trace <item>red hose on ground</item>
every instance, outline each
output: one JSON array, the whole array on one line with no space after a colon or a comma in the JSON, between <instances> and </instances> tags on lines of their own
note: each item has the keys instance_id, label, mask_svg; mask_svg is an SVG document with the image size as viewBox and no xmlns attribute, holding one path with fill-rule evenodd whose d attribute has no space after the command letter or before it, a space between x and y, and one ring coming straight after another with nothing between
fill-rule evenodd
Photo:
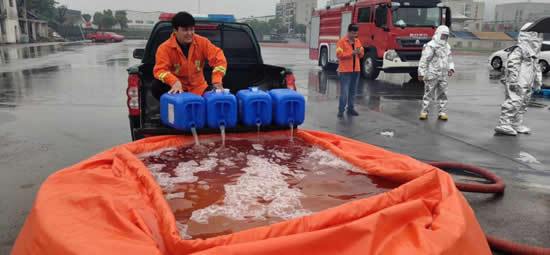
<instances>
[{"instance_id":1,"label":"red hose on ground","mask_svg":"<svg viewBox=\"0 0 550 255\"><path fill-rule=\"evenodd\" d=\"M452 162L426 162L429 164L438 168L443 169L453 169L460 170L476 174L492 182L491 184L477 183L469 183L455 182L458 189L465 192L486 193L495 193L499 194L503 193L505 189L505 185L503 180L498 176L487 169L475 166Z\"/></svg>"},{"instance_id":2,"label":"red hose on ground","mask_svg":"<svg viewBox=\"0 0 550 255\"><path fill-rule=\"evenodd\" d=\"M467 183L455 182L458 189L464 192L487 193L491 193L502 194L505 189L504 181L498 176L487 169L475 166L452 162L426 162L429 164L443 170L447 169L460 170L476 174L492 182L491 184L475 183ZM530 255L550 255L550 248L546 248L533 246L524 245L506 240L499 239L491 236L486 235L488 243L493 250L504 252L509 254Z\"/></svg>"}]
</instances>

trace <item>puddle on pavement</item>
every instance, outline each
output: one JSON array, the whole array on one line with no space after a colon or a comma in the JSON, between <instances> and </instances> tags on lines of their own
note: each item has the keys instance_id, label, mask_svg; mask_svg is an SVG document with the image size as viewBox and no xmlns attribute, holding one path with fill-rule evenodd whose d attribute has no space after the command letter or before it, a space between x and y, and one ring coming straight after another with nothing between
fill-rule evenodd
<instances>
[{"instance_id":1,"label":"puddle on pavement","mask_svg":"<svg viewBox=\"0 0 550 255\"><path fill-rule=\"evenodd\" d=\"M15 60L24 59L37 58L56 53L62 51L64 51L62 46L56 45L44 45L42 46L38 46L16 47L0 47L0 64L7 64L12 62Z\"/></svg>"},{"instance_id":2,"label":"puddle on pavement","mask_svg":"<svg viewBox=\"0 0 550 255\"><path fill-rule=\"evenodd\" d=\"M224 148L221 141L206 141L200 146L167 149L163 151L140 156L164 191L167 199L175 215L182 238L188 239L207 238L270 224L307 215L354 200L364 198L381 193L397 185L371 177L325 150L313 146L296 137L291 143L287 136L262 140L228 139Z\"/></svg>"}]
</instances>

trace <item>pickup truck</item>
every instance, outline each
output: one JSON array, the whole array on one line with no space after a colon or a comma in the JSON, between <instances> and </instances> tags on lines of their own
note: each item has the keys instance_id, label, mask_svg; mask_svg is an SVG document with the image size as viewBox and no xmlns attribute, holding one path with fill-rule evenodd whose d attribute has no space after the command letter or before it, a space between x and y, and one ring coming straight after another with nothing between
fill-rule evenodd
<instances>
[{"instance_id":1,"label":"pickup truck","mask_svg":"<svg viewBox=\"0 0 550 255\"><path fill-rule=\"evenodd\" d=\"M249 25L241 23L210 21L202 20L197 22L195 29L196 33L209 39L214 44L223 50L228 62L227 73L223 80L224 87L230 89L234 94L238 91L252 86L256 86L264 90L276 88L290 88L295 89L295 79L293 73L288 69L282 67L264 64L259 43L253 31ZM169 20L161 20L154 27L144 49L134 49L133 58L141 59L141 63L128 68L127 102L132 140L136 140L155 135L184 134L186 133L161 125L159 103L151 94L151 85L154 78L152 71L155 64L155 56L158 47L169 38L172 32L172 27ZM212 69L205 64L204 75L208 83L211 84L211 75ZM227 130L227 132L245 132L253 130L241 126ZM201 129L199 133L216 133L220 130ZM274 127L262 127L262 130L278 129Z\"/></svg>"}]
</instances>

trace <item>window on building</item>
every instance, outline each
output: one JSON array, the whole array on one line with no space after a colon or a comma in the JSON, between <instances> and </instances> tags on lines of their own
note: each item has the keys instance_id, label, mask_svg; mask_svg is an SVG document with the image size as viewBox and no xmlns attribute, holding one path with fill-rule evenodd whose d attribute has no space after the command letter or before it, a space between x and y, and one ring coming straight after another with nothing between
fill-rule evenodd
<instances>
[{"instance_id":1,"label":"window on building","mask_svg":"<svg viewBox=\"0 0 550 255\"><path fill-rule=\"evenodd\" d=\"M139 24L143 24L145 22L141 20L136 20L135 23Z\"/></svg>"},{"instance_id":2,"label":"window on building","mask_svg":"<svg viewBox=\"0 0 550 255\"><path fill-rule=\"evenodd\" d=\"M361 23L367 23L371 21L371 8L369 7L367 8L360 8L358 12L358 22Z\"/></svg>"},{"instance_id":3,"label":"window on building","mask_svg":"<svg viewBox=\"0 0 550 255\"><path fill-rule=\"evenodd\" d=\"M467 17L472 17L472 6L469 4L465 4L464 9L464 15Z\"/></svg>"},{"instance_id":4,"label":"window on building","mask_svg":"<svg viewBox=\"0 0 550 255\"><path fill-rule=\"evenodd\" d=\"M0 32L3 36L4 35L6 34L6 30L5 23L4 21L0 20Z\"/></svg>"},{"instance_id":5,"label":"window on building","mask_svg":"<svg viewBox=\"0 0 550 255\"><path fill-rule=\"evenodd\" d=\"M14 0L9 0L9 3L10 7L14 7Z\"/></svg>"},{"instance_id":6,"label":"window on building","mask_svg":"<svg viewBox=\"0 0 550 255\"><path fill-rule=\"evenodd\" d=\"M133 23L133 20L128 20L127 22L128 24Z\"/></svg>"},{"instance_id":7,"label":"window on building","mask_svg":"<svg viewBox=\"0 0 550 255\"><path fill-rule=\"evenodd\" d=\"M145 23L150 24L154 24L156 22L152 21L148 21Z\"/></svg>"}]
</instances>

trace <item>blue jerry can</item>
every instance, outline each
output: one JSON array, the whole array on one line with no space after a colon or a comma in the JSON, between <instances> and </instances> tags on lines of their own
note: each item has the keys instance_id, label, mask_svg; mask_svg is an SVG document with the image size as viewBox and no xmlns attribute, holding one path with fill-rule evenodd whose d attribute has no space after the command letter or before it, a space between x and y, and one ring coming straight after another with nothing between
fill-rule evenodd
<instances>
[{"instance_id":1,"label":"blue jerry can","mask_svg":"<svg viewBox=\"0 0 550 255\"><path fill-rule=\"evenodd\" d=\"M217 90L208 92L204 94L204 96L206 103L207 125L211 128L219 128L223 125L226 128L232 128L236 126L237 122L237 100L235 96L229 92L229 89L222 90Z\"/></svg>"},{"instance_id":2,"label":"blue jerry can","mask_svg":"<svg viewBox=\"0 0 550 255\"><path fill-rule=\"evenodd\" d=\"M268 93L258 89L257 87L252 87L248 89L240 90L237 94L238 103L239 111L239 116L240 120L244 125L249 126L264 125L262 126L270 125L272 121L272 102L271 97Z\"/></svg>"},{"instance_id":3,"label":"blue jerry can","mask_svg":"<svg viewBox=\"0 0 550 255\"><path fill-rule=\"evenodd\" d=\"M305 117L305 99L302 95L295 91L290 89L274 89L269 92L272 99L273 109L273 120L274 124L280 126L299 125L303 124Z\"/></svg>"},{"instance_id":4,"label":"blue jerry can","mask_svg":"<svg viewBox=\"0 0 550 255\"><path fill-rule=\"evenodd\" d=\"M163 124L181 130L189 131L193 127L197 129L203 128L205 124L205 100L200 96L190 93L170 94L166 93L161 96L160 105L161 120Z\"/></svg>"}]
</instances>

